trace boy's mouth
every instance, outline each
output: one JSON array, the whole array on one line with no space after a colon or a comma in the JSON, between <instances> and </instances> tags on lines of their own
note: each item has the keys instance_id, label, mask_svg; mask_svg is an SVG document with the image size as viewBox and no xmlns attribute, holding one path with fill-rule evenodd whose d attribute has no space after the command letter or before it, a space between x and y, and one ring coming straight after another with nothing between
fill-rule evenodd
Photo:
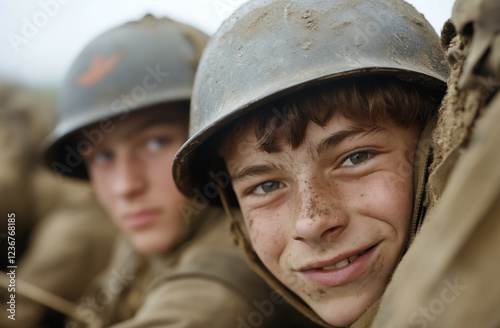
<instances>
[{"instance_id":1,"label":"boy's mouth","mask_svg":"<svg viewBox=\"0 0 500 328\"><path fill-rule=\"evenodd\" d=\"M362 274L370 264L376 251L378 244L376 244L363 250L359 250L352 253L339 256L338 257L328 261L311 264L300 269L299 271L307 280L320 285L332 287L342 285L354 280Z\"/></svg>"},{"instance_id":2,"label":"boy's mouth","mask_svg":"<svg viewBox=\"0 0 500 328\"><path fill-rule=\"evenodd\" d=\"M144 209L134 212L126 213L123 217L125 225L130 229L134 230L138 230L143 229L150 225L160 213L160 209Z\"/></svg>"},{"instance_id":3,"label":"boy's mouth","mask_svg":"<svg viewBox=\"0 0 500 328\"><path fill-rule=\"evenodd\" d=\"M357 251L359 252L348 256L342 256L339 260L337 256L337 258L333 264L332 261L333 260L320 262L315 264L311 264L304 267L297 271L318 270L337 270L347 266L355 261L366 253L370 251L378 245L374 245L369 247L362 251Z\"/></svg>"}]
</instances>

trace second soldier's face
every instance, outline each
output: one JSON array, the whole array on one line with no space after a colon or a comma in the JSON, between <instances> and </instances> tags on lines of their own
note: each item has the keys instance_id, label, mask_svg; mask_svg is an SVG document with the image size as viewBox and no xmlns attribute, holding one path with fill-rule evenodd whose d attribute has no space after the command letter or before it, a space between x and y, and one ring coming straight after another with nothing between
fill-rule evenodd
<instances>
[{"instance_id":1,"label":"second soldier's face","mask_svg":"<svg viewBox=\"0 0 500 328\"><path fill-rule=\"evenodd\" d=\"M176 245L187 234L187 226L180 209L186 198L178 191L173 181L171 170L174 155L186 139L186 127L180 124L169 123L169 119L165 117L165 110L150 110L130 114L125 118L119 117L102 125L108 133L101 132L102 140L94 144L90 151L82 154L85 161L92 185L100 202L116 224L131 242L135 249L144 254L155 254L167 251ZM84 135L91 136L93 128L89 128Z\"/></svg>"},{"instance_id":2,"label":"second soldier's face","mask_svg":"<svg viewBox=\"0 0 500 328\"><path fill-rule=\"evenodd\" d=\"M362 128L342 116L335 115L324 128L309 122L304 141L296 150L285 145L281 151L269 153L258 150L253 126L243 131L236 151L225 156L226 162L252 244L261 261L276 278L305 301L322 319L335 326L349 326L381 296L400 256L407 236L412 207L413 154L419 134L417 128L403 128L389 123L374 129Z\"/></svg>"}]
</instances>

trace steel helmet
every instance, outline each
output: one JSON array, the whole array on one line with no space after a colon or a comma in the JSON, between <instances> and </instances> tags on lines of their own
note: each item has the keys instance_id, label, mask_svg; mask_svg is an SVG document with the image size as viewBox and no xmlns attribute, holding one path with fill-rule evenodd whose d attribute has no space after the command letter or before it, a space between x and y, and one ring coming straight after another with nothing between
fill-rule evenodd
<instances>
[{"instance_id":1,"label":"steel helmet","mask_svg":"<svg viewBox=\"0 0 500 328\"><path fill-rule=\"evenodd\" d=\"M58 101L59 118L55 129L45 142L44 153L45 163L58 173L62 173L79 178L87 178L87 172L78 153L78 146L74 138L75 134L88 126L100 122L97 128L102 128L105 133L110 123L107 119L159 104L190 100L196 67L208 37L203 33L190 26L176 22L167 18L156 18L151 15L147 15L139 21L130 22L110 30L99 36L86 46L74 62L64 80Z\"/></svg>"},{"instance_id":2,"label":"steel helmet","mask_svg":"<svg viewBox=\"0 0 500 328\"><path fill-rule=\"evenodd\" d=\"M190 196L210 183L206 174L201 174L205 161L198 156L212 136L223 127L245 113L273 100L299 90L331 80L366 74L384 74L445 91L449 71L436 32L420 13L403 0L255 0L246 3L225 21L209 42L198 67L191 106L190 138L178 152L174 161L173 172L177 185L182 192Z\"/></svg>"}]
</instances>

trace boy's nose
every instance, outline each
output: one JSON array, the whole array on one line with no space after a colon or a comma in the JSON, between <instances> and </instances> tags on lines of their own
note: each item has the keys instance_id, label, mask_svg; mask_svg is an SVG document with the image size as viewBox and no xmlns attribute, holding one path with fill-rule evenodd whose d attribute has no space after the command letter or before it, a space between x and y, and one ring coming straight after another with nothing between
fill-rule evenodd
<instances>
[{"instance_id":1,"label":"boy's nose","mask_svg":"<svg viewBox=\"0 0 500 328\"><path fill-rule=\"evenodd\" d=\"M144 177L144 173L140 166L138 162L140 160L130 157L122 158L117 160L114 177L113 186L113 191L115 195L128 198L138 194L143 191L146 185L146 182Z\"/></svg>"},{"instance_id":2,"label":"boy's nose","mask_svg":"<svg viewBox=\"0 0 500 328\"><path fill-rule=\"evenodd\" d=\"M308 187L307 193L303 193L307 197L298 197L295 207L294 233L293 238L298 241L311 242L326 240L338 237L346 227L348 223L348 215L346 209L341 207L341 202L336 201L329 192L323 192L313 187Z\"/></svg>"}]
</instances>

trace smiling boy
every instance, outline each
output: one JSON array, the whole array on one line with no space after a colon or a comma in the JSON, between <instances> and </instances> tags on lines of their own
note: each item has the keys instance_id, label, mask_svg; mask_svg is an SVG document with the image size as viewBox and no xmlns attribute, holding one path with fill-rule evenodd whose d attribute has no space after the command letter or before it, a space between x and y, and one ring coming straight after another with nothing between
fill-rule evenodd
<instances>
[{"instance_id":1,"label":"smiling boy","mask_svg":"<svg viewBox=\"0 0 500 328\"><path fill-rule=\"evenodd\" d=\"M260 109L252 118L246 117L222 145L221 155L225 162L255 251L263 263L276 278L291 289L326 321L337 326L348 326L379 298L400 255L408 234L412 207L412 160L422 123L410 119L419 117L404 114L405 122L396 122L392 113L385 111L391 105L396 105L398 111L411 113L417 111L427 118L434 107L419 99L419 95L397 87L402 83L382 76L327 85L319 91L300 93L281 107L287 109L287 117L295 118L275 125L267 114L270 110ZM245 149L255 149L253 153L234 151L234 140L245 144ZM276 132L261 140L255 133L256 128ZM392 90L369 108L362 103L375 102L384 90ZM398 102L398 97L409 101L408 105Z\"/></svg>"},{"instance_id":2,"label":"smiling boy","mask_svg":"<svg viewBox=\"0 0 500 328\"><path fill-rule=\"evenodd\" d=\"M436 110L443 93L447 74L437 36L430 25L413 7L402 1L259 1L249 1L232 15L212 38L201 60L196 78L191 108L190 139L179 151L174 162L174 176L179 189L189 196L213 183L219 183L221 201L229 213L236 213L229 205L239 205L243 218L233 216L233 231L255 270L299 310L326 327L368 327L392 273L419 226L417 206L414 201L413 164L422 130Z\"/></svg>"}]
</instances>

